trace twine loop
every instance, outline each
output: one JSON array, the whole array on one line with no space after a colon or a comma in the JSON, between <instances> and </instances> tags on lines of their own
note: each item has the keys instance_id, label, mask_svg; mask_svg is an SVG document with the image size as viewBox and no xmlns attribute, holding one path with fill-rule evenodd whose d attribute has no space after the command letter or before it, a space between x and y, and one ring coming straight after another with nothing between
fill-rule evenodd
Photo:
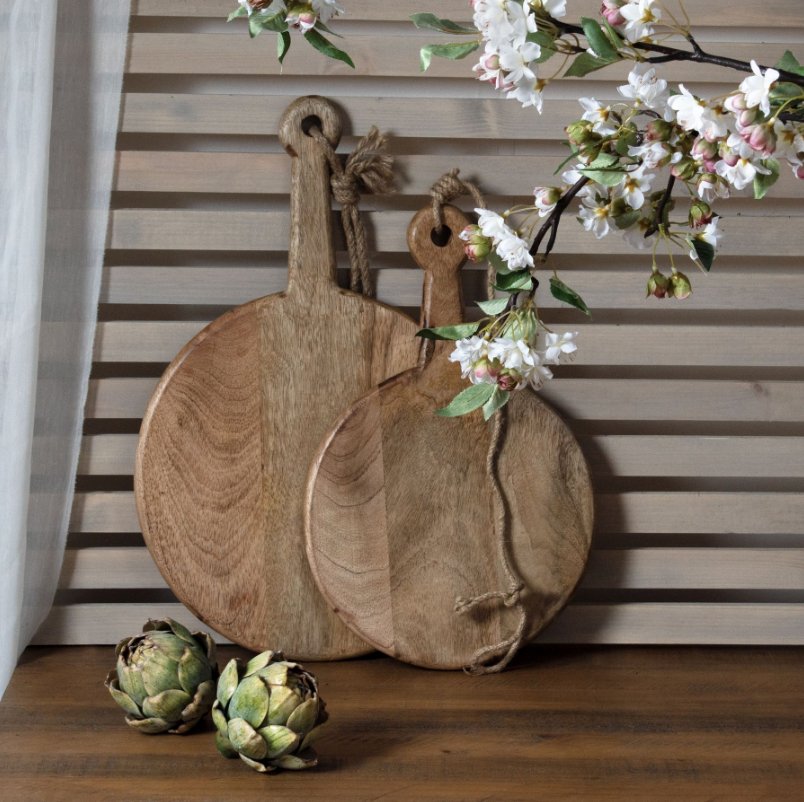
<instances>
[{"instance_id":1,"label":"twine loop","mask_svg":"<svg viewBox=\"0 0 804 802\"><path fill-rule=\"evenodd\" d=\"M310 134L323 150L331 171L331 185L334 198L341 206L341 216L350 262L350 288L368 297L374 297L375 293L370 274L366 233L358 209L361 190L377 194L391 194L394 190L393 157L387 153L388 137L373 126L368 134L359 141L356 147L343 164L329 141L317 127L310 128Z\"/></svg>"}]
</instances>

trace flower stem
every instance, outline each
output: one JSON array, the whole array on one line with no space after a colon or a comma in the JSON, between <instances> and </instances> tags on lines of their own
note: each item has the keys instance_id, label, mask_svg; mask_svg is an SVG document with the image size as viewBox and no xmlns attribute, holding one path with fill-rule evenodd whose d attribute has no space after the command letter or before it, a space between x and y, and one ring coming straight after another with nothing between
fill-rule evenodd
<instances>
[{"instance_id":1,"label":"flower stem","mask_svg":"<svg viewBox=\"0 0 804 802\"><path fill-rule=\"evenodd\" d=\"M573 199L590 180L587 176L582 176L572 187L565 192L557 202L555 207L539 230L530 249L530 253L535 256L545 236L550 232L550 236L545 249L543 260L548 256L554 245L561 216Z\"/></svg>"}]
</instances>

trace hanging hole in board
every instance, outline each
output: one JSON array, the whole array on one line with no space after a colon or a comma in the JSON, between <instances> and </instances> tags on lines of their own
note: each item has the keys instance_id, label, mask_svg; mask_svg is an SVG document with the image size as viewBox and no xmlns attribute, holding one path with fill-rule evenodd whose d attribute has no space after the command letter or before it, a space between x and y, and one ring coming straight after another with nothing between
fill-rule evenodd
<instances>
[{"instance_id":1,"label":"hanging hole in board","mask_svg":"<svg viewBox=\"0 0 804 802\"><path fill-rule=\"evenodd\" d=\"M452 233L451 229L446 225L442 225L439 229L432 228L431 233L431 241L438 247L443 248L449 243Z\"/></svg>"},{"instance_id":2,"label":"hanging hole in board","mask_svg":"<svg viewBox=\"0 0 804 802\"><path fill-rule=\"evenodd\" d=\"M309 115L302 120L301 127L305 135L311 136L311 130L316 127L319 131L323 131L323 125L321 119L316 115Z\"/></svg>"}]
</instances>

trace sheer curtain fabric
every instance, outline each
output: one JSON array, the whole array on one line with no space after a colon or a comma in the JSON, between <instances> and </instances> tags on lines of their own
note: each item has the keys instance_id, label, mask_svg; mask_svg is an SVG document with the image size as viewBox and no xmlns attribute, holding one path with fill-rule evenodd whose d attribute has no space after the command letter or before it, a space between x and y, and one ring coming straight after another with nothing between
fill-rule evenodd
<instances>
[{"instance_id":1,"label":"sheer curtain fabric","mask_svg":"<svg viewBox=\"0 0 804 802\"><path fill-rule=\"evenodd\" d=\"M0 142L0 517L0 663L0 694L4 691L19 656L46 615L53 601L61 568L72 501L103 262L130 7L130 0L0 0L0 117L4 129Z\"/></svg>"}]
</instances>

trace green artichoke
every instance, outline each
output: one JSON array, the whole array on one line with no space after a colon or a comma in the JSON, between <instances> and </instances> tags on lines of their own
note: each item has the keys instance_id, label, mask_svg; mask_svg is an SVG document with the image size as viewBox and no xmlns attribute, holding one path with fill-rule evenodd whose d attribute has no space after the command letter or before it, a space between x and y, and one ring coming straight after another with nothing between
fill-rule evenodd
<instances>
[{"instance_id":1,"label":"green artichoke","mask_svg":"<svg viewBox=\"0 0 804 802\"><path fill-rule=\"evenodd\" d=\"M217 688L217 697L212 708L212 717L217 729L216 742L219 752L228 759L238 757L258 772L272 772L280 768L298 770L317 765L316 753L308 747L321 731L321 726L328 718L324 702L318 695L316 678L299 664L285 661L281 652L266 651L251 659L244 668L238 659L231 660L221 673Z\"/></svg>"},{"instance_id":2,"label":"green artichoke","mask_svg":"<svg viewBox=\"0 0 804 802\"><path fill-rule=\"evenodd\" d=\"M174 620L167 618L163 620L149 620L143 628L143 634L121 640L116 647L117 665L108 675L105 684L114 699L127 713L126 720L129 725L143 733L152 734L166 732L182 734L188 731L209 712L213 702L218 671L215 657L216 645L207 633L193 633Z\"/></svg>"}]
</instances>

